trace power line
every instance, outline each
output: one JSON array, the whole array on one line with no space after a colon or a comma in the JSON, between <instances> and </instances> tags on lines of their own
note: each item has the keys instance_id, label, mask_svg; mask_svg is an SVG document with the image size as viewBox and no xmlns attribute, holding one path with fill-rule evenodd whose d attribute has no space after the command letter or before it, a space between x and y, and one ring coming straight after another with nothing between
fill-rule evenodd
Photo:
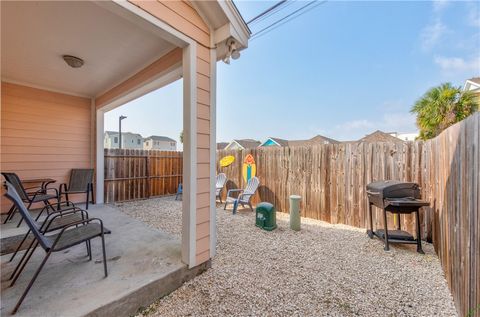
<instances>
[{"instance_id":1,"label":"power line","mask_svg":"<svg viewBox=\"0 0 480 317\"><path fill-rule=\"evenodd\" d=\"M261 22L275 14L283 10L298 0L287 0L287 1L284 5L276 7L274 10L272 10L258 19L252 22L251 25L253 25Z\"/></svg>"},{"instance_id":2,"label":"power line","mask_svg":"<svg viewBox=\"0 0 480 317\"><path fill-rule=\"evenodd\" d=\"M283 0L279 2L256 16L246 23L249 24L253 22L269 12L273 10L281 5L287 1L288 0Z\"/></svg>"},{"instance_id":3,"label":"power line","mask_svg":"<svg viewBox=\"0 0 480 317\"><path fill-rule=\"evenodd\" d=\"M323 0L325 1L318 2L312 1L284 17L280 19L259 31L252 36L251 40L253 40L267 34L272 31L288 22L293 20L321 5L327 2L327 0ZM304 9L307 9L311 4L315 4L316 5L312 7L307 10ZM295 16L294 15L302 10L306 10Z\"/></svg>"}]
</instances>

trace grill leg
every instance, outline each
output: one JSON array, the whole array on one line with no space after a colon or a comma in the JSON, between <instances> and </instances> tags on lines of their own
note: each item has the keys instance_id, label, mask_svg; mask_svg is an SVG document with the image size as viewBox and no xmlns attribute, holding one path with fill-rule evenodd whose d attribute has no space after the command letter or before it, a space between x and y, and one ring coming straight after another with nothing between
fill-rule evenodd
<instances>
[{"instance_id":1,"label":"grill leg","mask_svg":"<svg viewBox=\"0 0 480 317\"><path fill-rule=\"evenodd\" d=\"M385 209L383 209L384 221L384 241L385 245L384 247L384 251L389 251L388 231L387 224L387 213Z\"/></svg>"},{"instance_id":2,"label":"grill leg","mask_svg":"<svg viewBox=\"0 0 480 317\"><path fill-rule=\"evenodd\" d=\"M372 209L372 205L373 204L369 203L369 220L370 230L367 230L367 233L370 239L373 239L374 235L373 234L373 218Z\"/></svg>"},{"instance_id":3,"label":"grill leg","mask_svg":"<svg viewBox=\"0 0 480 317\"><path fill-rule=\"evenodd\" d=\"M421 232L420 223L419 210L417 210L416 213L416 230L417 238L416 236L417 242L417 252L421 254L425 254L422 248L421 239Z\"/></svg>"}]
</instances>

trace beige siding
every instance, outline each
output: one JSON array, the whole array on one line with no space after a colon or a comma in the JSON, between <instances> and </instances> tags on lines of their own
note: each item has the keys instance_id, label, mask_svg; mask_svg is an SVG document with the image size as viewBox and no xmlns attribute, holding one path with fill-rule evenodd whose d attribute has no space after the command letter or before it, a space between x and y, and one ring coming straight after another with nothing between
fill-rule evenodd
<instances>
[{"instance_id":1,"label":"beige siding","mask_svg":"<svg viewBox=\"0 0 480 317\"><path fill-rule=\"evenodd\" d=\"M0 158L1 170L15 172L23 179L32 178L47 177L57 179L56 188L61 182L66 182L71 168L88 168L92 166L91 137L91 99L62 94L14 84L2 82L1 111L1 153ZM2 196L2 212L6 212L11 204Z\"/></svg>"},{"instance_id":2,"label":"beige siding","mask_svg":"<svg viewBox=\"0 0 480 317\"><path fill-rule=\"evenodd\" d=\"M178 48L175 48L151 64L134 75L108 91L96 98L96 106L98 110L117 98L140 87L159 74L181 64L182 58L182 49Z\"/></svg>"},{"instance_id":3,"label":"beige siding","mask_svg":"<svg viewBox=\"0 0 480 317\"><path fill-rule=\"evenodd\" d=\"M207 25L193 7L186 1L147 1L131 0L130 2L173 27L178 31L184 34L197 42L196 52L197 52L196 66L197 74L197 123L197 188L196 233L196 265L207 261L210 257L210 216L209 212L210 204L209 193L210 195L210 164L215 164L211 162L208 154L211 146L216 146L210 144L210 49L210 38L209 29Z\"/></svg>"}]
</instances>

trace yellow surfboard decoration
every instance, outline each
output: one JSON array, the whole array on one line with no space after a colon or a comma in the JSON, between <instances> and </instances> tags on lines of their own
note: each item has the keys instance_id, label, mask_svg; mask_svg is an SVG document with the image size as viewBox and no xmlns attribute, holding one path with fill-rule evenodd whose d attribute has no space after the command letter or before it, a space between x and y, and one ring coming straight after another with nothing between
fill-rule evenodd
<instances>
[{"instance_id":1,"label":"yellow surfboard decoration","mask_svg":"<svg viewBox=\"0 0 480 317\"><path fill-rule=\"evenodd\" d=\"M255 161L252 155L250 154L249 154L245 157L242 169L243 175L245 182L248 182L248 180L256 176L256 166Z\"/></svg>"},{"instance_id":2,"label":"yellow surfboard decoration","mask_svg":"<svg viewBox=\"0 0 480 317\"><path fill-rule=\"evenodd\" d=\"M220 162L220 166L222 167L226 167L230 165L235 161L235 157L230 155L231 156L226 156L221 159Z\"/></svg>"}]
</instances>

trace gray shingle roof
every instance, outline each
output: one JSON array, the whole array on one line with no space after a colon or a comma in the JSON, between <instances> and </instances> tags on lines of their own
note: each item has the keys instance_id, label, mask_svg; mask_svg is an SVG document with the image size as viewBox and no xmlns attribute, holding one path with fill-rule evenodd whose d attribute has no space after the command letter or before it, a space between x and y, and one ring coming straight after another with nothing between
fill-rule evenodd
<instances>
[{"instance_id":1,"label":"gray shingle roof","mask_svg":"<svg viewBox=\"0 0 480 317\"><path fill-rule=\"evenodd\" d=\"M256 140L250 139L234 139L234 141L241 145L245 149L258 147L261 143L261 142Z\"/></svg>"},{"instance_id":2,"label":"gray shingle roof","mask_svg":"<svg viewBox=\"0 0 480 317\"><path fill-rule=\"evenodd\" d=\"M271 139L277 143L281 146L302 146L319 144L323 144L327 143L330 144L334 144L339 143L339 141L320 135L318 135L310 139L304 140L288 140L277 138L272 137L268 138Z\"/></svg>"},{"instance_id":3,"label":"gray shingle roof","mask_svg":"<svg viewBox=\"0 0 480 317\"><path fill-rule=\"evenodd\" d=\"M378 130L368 135L357 141L362 142L403 142L403 140L402 140L382 131Z\"/></svg>"},{"instance_id":4,"label":"gray shingle roof","mask_svg":"<svg viewBox=\"0 0 480 317\"><path fill-rule=\"evenodd\" d=\"M230 143L224 142L221 142L217 143L217 150L221 150L225 149L225 147Z\"/></svg>"},{"instance_id":5,"label":"gray shingle roof","mask_svg":"<svg viewBox=\"0 0 480 317\"><path fill-rule=\"evenodd\" d=\"M137 136L141 138L142 138L141 134L129 132L122 132L122 135L130 135ZM117 135L119 134L118 131L105 131L105 134L110 135Z\"/></svg>"},{"instance_id":6,"label":"gray shingle roof","mask_svg":"<svg viewBox=\"0 0 480 317\"><path fill-rule=\"evenodd\" d=\"M144 140L153 139L151 140L160 141L177 142L176 141L168 137L164 136L159 136L154 135L144 138Z\"/></svg>"},{"instance_id":7,"label":"gray shingle roof","mask_svg":"<svg viewBox=\"0 0 480 317\"><path fill-rule=\"evenodd\" d=\"M468 79L468 80L477 84L480 84L480 77L475 77Z\"/></svg>"}]
</instances>

